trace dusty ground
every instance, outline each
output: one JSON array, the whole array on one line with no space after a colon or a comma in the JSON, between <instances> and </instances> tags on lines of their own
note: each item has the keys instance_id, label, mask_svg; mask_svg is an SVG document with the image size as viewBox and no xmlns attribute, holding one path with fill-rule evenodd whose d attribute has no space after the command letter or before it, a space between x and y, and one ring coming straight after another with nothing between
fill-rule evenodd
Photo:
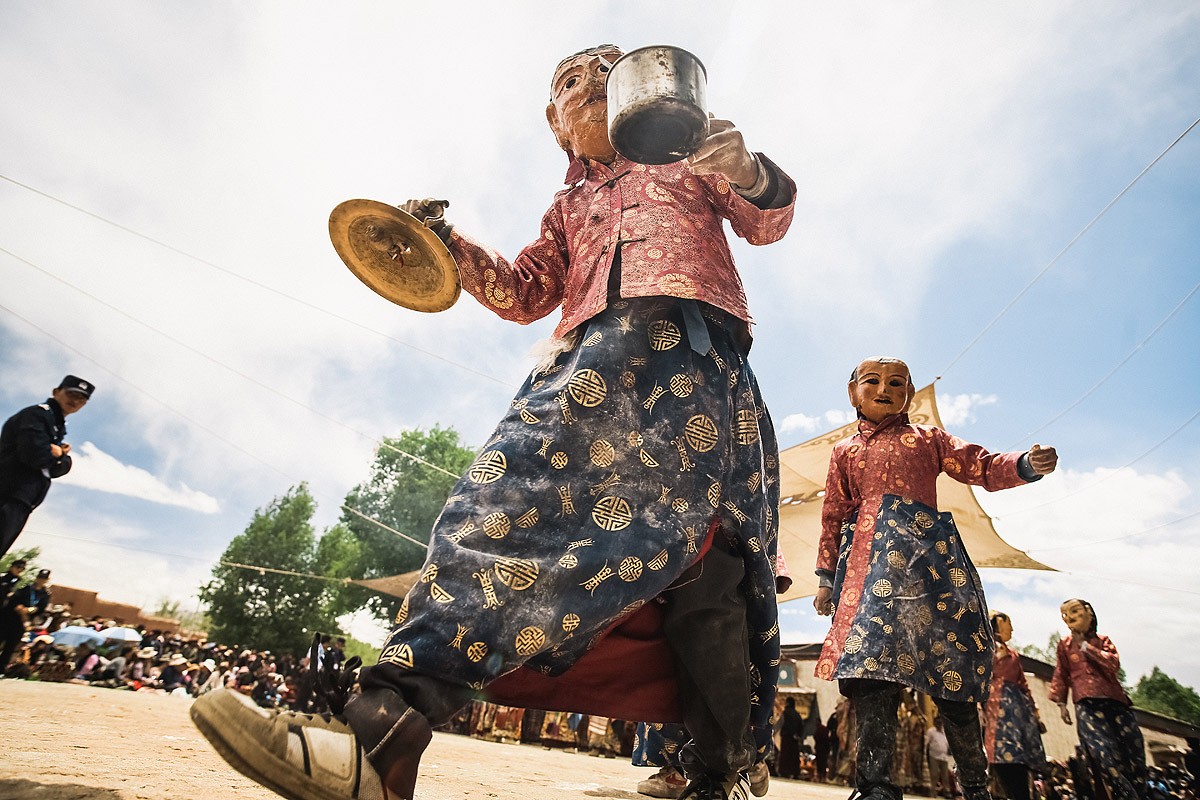
<instances>
[{"instance_id":1,"label":"dusty ground","mask_svg":"<svg viewBox=\"0 0 1200 800\"><path fill-rule=\"evenodd\" d=\"M0 684L0 800L278 800L278 796L234 772L208 745L189 721L189 701L158 694L99 689L78 685L2 680ZM497 744L439 732L424 757L417 800L475 800L491 798L530 800L582 800L593 796L645 800L633 788L654 770L632 767L627 761L604 759L526 745ZM790 781L774 781L768 796L774 800L844 800L849 789Z\"/></svg>"}]
</instances>

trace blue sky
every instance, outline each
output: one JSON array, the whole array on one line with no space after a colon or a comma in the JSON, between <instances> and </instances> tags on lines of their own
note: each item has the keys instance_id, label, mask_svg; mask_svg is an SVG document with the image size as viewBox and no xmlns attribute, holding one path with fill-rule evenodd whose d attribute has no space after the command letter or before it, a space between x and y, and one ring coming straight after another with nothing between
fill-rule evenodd
<instances>
[{"instance_id":1,"label":"blue sky","mask_svg":"<svg viewBox=\"0 0 1200 800\"><path fill-rule=\"evenodd\" d=\"M734 247L758 325L753 360L785 447L824 431L846 410L845 375L866 354L902 355L922 385L936 377L947 428L993 449L1019 449L1038 441L1059 447L1062 471L1038 485L980 498L1006 539L1063 571L1057 574L984 571L991 604L1013 615L1017 642L1045 643L1065 597L1090 598L1135 678L1155 665L1200 686L1200 650L1190 642L1200 560L1199 425L1193 422L1133 464L1200 410L1194 349L1200 332L1200 300L1194 297L1138 348L1200 281L1200 129L1182 140L966 352L958 355L1121 189L1200 115L1200 13L1192 3L868 4L597 3L587 8L551 3L461 3L457 14L384 3L210 3L185 7L139 2L107 6L15 0L0 11L0 285L0 407L11 411L41 399L66 371L98 383L94 402L69 421L80 464L33 517L21 544L39 544L58 581L147 606L167 596L191 604L213 561L262 504L304 479L320 501L318 525L332 524L344 492L367 475L374 439L412 427L452 425L474 446L484 442L531 363L529 348L553 329L554 317L524 328L498 320L467 295L442 315L408 313L371 294L340 264L326 237L327 213L344 198L448 197L451 221L510 256L531 239L566 166L543 119L550 71L561 56L598 42L680 44L708 66L710 110L737 122L751 147L766 152L799 183L795 223L784 241L766 248ZM819 639L824 625L802 601L784 606L785 639ZM170 246L144 240L37 193L41 191ZM1128 361L1081 403L1067 410L1132 353Z\"/></svg>"}]
</instances>

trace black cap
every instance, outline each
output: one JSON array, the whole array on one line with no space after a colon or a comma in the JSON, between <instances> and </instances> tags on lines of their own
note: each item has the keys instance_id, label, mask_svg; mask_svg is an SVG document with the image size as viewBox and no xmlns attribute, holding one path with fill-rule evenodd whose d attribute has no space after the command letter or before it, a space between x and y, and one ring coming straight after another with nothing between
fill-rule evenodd
<instances>
[{"instance_id":1,"label":"black cap","mask_svg":"<svg viewBox=\"0 0 1200 800\"><path fill-rule=\"evenodd\" d=\"M50 578L51 573L49 569L41 569L37 574L36 578L40 579L44 578L46 579Z\"/></svg>"},{"instance_id":2,"label":"black cap","mask_svg":"<svg viewBox=\"0 0 1200 800\"><path fill-rule=\"evenodd\" d=\"M57 388L78 393L90 398L94 390L95 386L91 383L76 376L67 374Z\"/></svg>"}]
</instances>

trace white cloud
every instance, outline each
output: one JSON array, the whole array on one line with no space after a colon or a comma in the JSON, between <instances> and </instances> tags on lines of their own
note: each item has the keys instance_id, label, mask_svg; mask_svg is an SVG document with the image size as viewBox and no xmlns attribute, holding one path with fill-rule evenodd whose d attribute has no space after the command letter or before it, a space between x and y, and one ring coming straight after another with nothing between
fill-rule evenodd
<instances>
[{"instance_id":1,"label":"white cloud","mask_svg":"<svg viewBox=\"0 0 1200 800\"><path fill-rule=\"evenodd\" d=\"M60 482L85 488L143 499L151 502L181 507L208 514L218 513L221 508L217 499L181 483L173 488L142 468L125 464L102 450L88 440L80 446L72 449L72 471L62 478Z\"/></svg>"},{"instance_id":2,"label":"white cloud","mask_svg":"<svg viewBox=\"0 0 1200 800\"><path fill-rule=\"evenodd\" d=\"M937 401L938 410L944 425L949 429L975 421L975 411L978 407L996 404L998 400L996 395L992 394L985 395L977 393L957 394L939 395Z\"/></svg>"},{"instance_id":3,"label":"white cloud","mask_svg":"<svg viewBox=\"0 0 1200 800\"><path fill-rule=\"evenodd\" d=\"M785 433L798 432L813 434L838 428L851 422L856 418L853 409L847 411L832 409L816 416L810 416L803 413L797 413L785 416L779 426L780 430Z\"/></svg>"}]
</instances>

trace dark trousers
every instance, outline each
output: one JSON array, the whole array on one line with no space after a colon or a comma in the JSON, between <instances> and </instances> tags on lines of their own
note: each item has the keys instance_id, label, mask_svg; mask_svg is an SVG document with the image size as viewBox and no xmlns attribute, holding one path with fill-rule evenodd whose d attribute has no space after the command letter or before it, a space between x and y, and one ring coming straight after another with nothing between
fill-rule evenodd
<instances>
[{"instance_id":1,"label":"dark trousers","mask_svg":"<svg viewBox=\"0 0 1200 800\"><path fill-rule=\"evenodd\" d=\"M1084 698L1075 704L1078 735L1088 757L1096 766L1101 779L1115 800L1137 800L1146 794L1147 770L1143 737L1131 707L1111 699L1099 698Z\"/></svg>"},{"instance_id":2,"label":"dark trousers","mask_svg":"<svg viewBox=\"0 0 1200 800\"><path fill-rule=\"evenodd\" d=\"M4 499L0 504L0 559L6 554L15 542L25 525L33 509L28 504L14 499Z\"/></svg>"},{"instance_id":3,"label":"dark trousers","mask_svg":"<svg viewBox=\"0 0 1200 800\"><path fill-rule=\"evenodd\" d=\"M16 612L9 609L2 609L0 613L0 674L4 673L25 632L24 622Z\"/></svg>"},{"instance_id":4,"label":"dark trousers","mask_svg":"<svg viewBox=\"0 0 1200 800\"><path fill-rule=\"evenodd\" d=\"M898 800L902 795L900 788L891 782L892 764L896 746L897 712L903 687L895 683L865 679L850 679L841 681L843 693L847 694L855 705L858 735L857 770L856 787L861 794ZM958 767L958 778L965 800L988 800L986 759L984 755L979 717L976 704L935 698L947 740Z\"/></svg>"},{"instance_id":5,"label":"dark trousers","mask_svg":"<svg viewBox=\"0 0 1200 800\"><path fill-rule=\"evenodd\" d=\"M1027 765L1016 763L996 763L991 765L1009 800L1031 800L1030 781L1030 771Z\"/></svg>"},{"instance_id":6,"label":"dark trousers","mask_svg":"<svg viewBox=\"0 0 1200 800\"><path fill-rule=\"evenodd\" d=\"M680 753L680 763L689 779L703 773L721 774L748 769L756 761L756 751L750 728L750 663L745 599L739 587L745 576L744 562L718 531L706 557L664 593L664 632L674 657L680 704L685 728L692 738Z\"/></svg>"}]
</instances>

